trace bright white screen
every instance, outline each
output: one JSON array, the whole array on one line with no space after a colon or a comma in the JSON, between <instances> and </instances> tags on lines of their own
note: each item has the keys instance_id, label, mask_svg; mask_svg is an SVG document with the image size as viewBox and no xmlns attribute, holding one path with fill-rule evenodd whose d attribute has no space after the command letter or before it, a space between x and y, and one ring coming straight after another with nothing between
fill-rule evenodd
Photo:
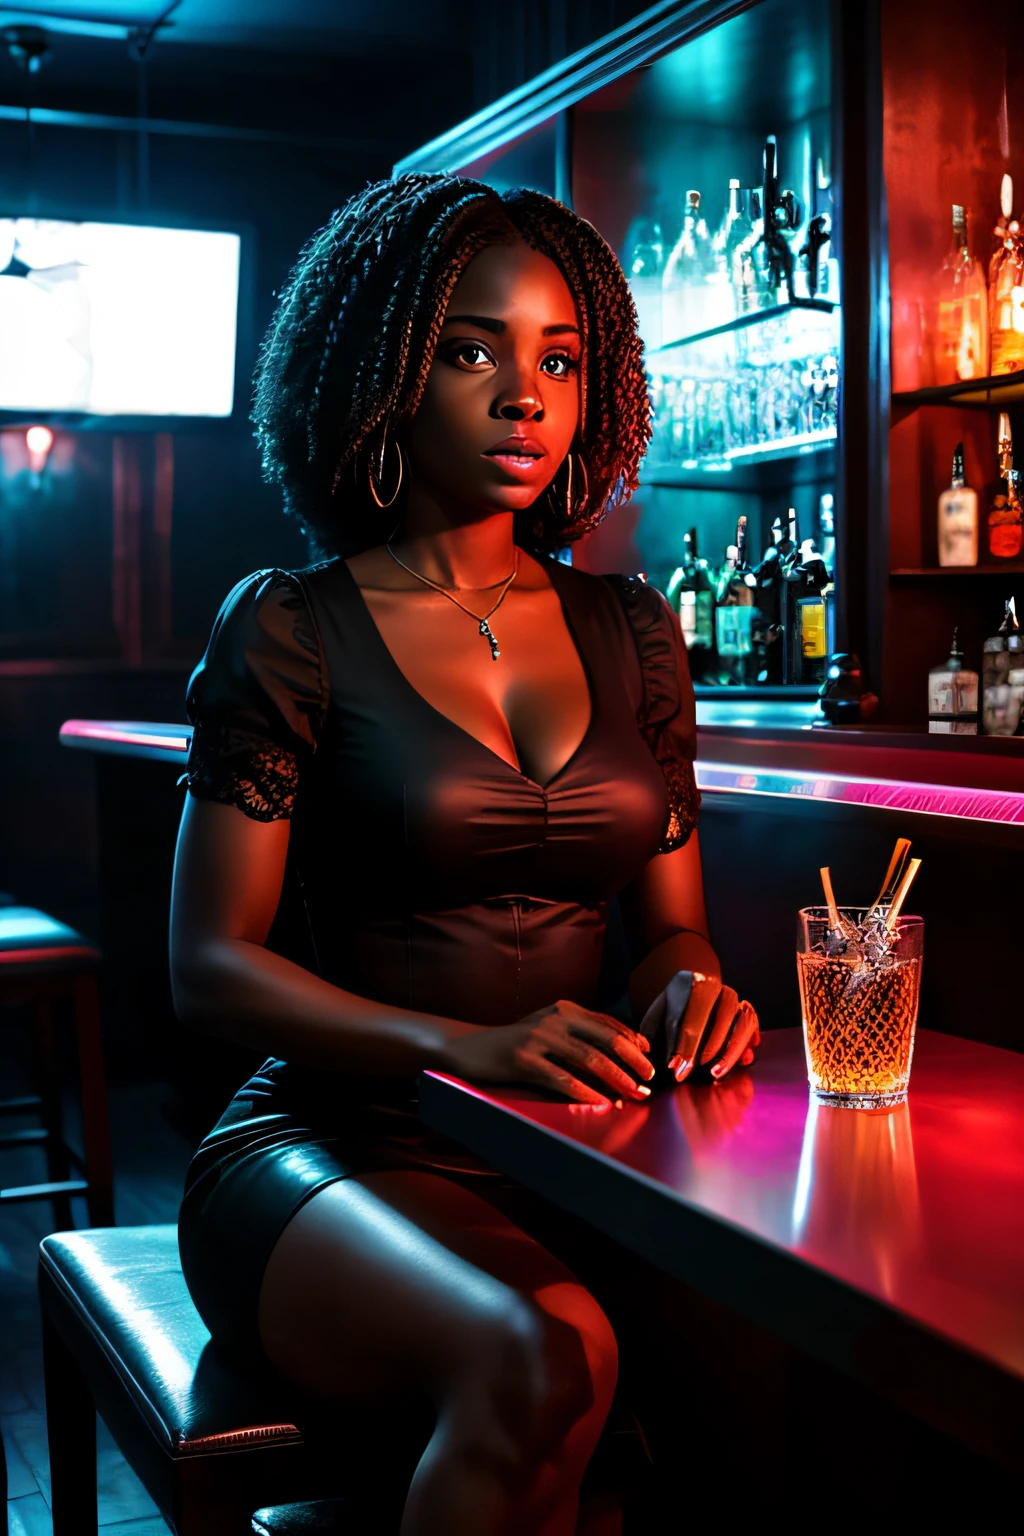
<instances>
[{"instance_id":1,"label":"bright white screen","mask_svg":"<svg viewBox=\"0 0 1024 1536\"><path fill-rule=\"evenodd\" d=\"M0 218L0 409L85 412L103 415L229 416L233 401L240 238L236 234L109 224Z\"/></svg>"}]
</instances>

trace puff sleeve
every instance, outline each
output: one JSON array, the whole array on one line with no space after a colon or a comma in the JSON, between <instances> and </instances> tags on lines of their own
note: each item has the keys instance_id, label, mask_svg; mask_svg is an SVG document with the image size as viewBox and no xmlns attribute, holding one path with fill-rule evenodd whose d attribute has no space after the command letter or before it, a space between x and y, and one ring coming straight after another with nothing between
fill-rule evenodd
<instances>
[{"instance_id":1,"label":"puff sleeve","mask_svg":"<svg viewBox=\"0 0 1024 1536\"><path fill-rule=\"evenodd\" d=\"M637 577L606 577L618 595L636 645L642 679L642 694L637 713L638 727L663 773L669 800L669 817L660 852L671 852L685 845L698 820L701 800L694 773L696 750L696 710L685 645L678 619L662 594Z\"/></svg>"},{"instance_id":2,"label":"puff sleeve","mask_svg":"<svg viewBox=\"0 0 1024 1536\"><path fill-rule=\"evenodd\" d=\"M193 796L232 805L254 820L265 822L291 818L300 788L303 767L313 756L326 708L326 684L321 645L301 580L285 571L260 571L240 582L228 596L217 617L205 655L189 681L186 712L194 728L186 781Z\"/></svg>"}]
</instances>

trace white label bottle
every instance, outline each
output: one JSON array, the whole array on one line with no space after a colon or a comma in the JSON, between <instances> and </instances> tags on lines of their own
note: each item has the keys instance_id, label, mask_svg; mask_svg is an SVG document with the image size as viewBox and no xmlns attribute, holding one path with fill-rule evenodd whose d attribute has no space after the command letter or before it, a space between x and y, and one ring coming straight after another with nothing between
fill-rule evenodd
<instances>
[{"instance_id":1,"label":"white label bottle","mask_svg":"<svg viewBox=\"0 0 1024 1536\"><path fill-rule=\"evenodd\" d=\"M978 501L976 492L964 483L963 444L959 443L954 452L951 486L940 495L938 503L938 556L940 566L976 566L978 559Z\"/></svg>"}]
</instances>

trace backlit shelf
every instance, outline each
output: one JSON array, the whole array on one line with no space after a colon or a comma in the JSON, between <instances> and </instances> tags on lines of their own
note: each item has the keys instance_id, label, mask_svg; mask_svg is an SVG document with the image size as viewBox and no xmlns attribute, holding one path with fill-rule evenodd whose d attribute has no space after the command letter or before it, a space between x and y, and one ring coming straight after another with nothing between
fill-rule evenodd
<instances>
[{"instance_id":1,"label":"backlit shelf","mask_svg":"<svg viewBox=\"0 0 1024 1536\"><path fill-rule=\"evenodd\" d=\"M1015 373L904 392L892 393L893 404L912 407L954 405L978 408L1010 405L1024 400L1024 371Z\"/></svg>"},{"instance_id":2,"label":"backlit shelf","mask_svg":"<svg viewBox=\"0 0 1024 1536\"><path fill-rule=\"evenodd\" d=\"M979 577L1000 577L1024 575L1024 562L1007 562L1000 564L980 564L976 566L962 566L895 568L890 570L890 578L914 579Z\"/></svg>"},{"instance_id":3,"label":"backlit shelf","mask_svg":"<svg viewBox=\"0 0 1024 1536\"><path fill-rule=\"evenodd\" d=\"M796 299L790 303L747 312L725 323L696 333L692 333L647 351L647 357L653 357L774 320L797 311L815 311L828 314L833 313L839 306L831 301L815 299Z\"/></svg>"},{"instance_id":4,"label":"backlit shelf","mask_svg":"<svg viewBox=\"0 0 1024 1536\"><path fill-rule=\"evenodd\" d=\"M646 463L642 478L646 484L670 486L683 485L690 486L696 480L702 483L728 482L733 474L748 467L798 459L830 451L835 446L837 434L833 427L734 449L719 457L694 458L669 464Z\"/></svg>"}]
</instances>

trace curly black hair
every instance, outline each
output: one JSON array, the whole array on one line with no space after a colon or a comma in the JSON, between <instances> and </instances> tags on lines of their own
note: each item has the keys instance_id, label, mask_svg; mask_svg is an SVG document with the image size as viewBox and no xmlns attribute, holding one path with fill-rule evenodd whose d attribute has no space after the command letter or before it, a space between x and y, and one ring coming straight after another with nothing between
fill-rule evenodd
<instances>
[{"instance_id":1,"label":"curly black hair","mask_svg":"<svg viewBox=\"0 0 1024 1536\"><path fill-rule=\"evenodd\" d=\"M365 462L381 449L384 434L412 418L420 402L451 293L473 256L489 245L523 241L558 264L573 298L582 332L581 423L576 442L587 473L588 495L559 516L545 494L517 521L516 539L537 552L553 552L594 528L610 507L628 499L637 486L639 467L650 436L650 405L635 308L619 261L595 228L556 200L522 188L501 195L481 182L442 174L411 174L371 185L348 201L306 244L281 296L258 358L252 415L266 479L282 487L286 504L325 554L352 553L386 537L382 516L370 496Z\"/></svg>"}]
</instances>

